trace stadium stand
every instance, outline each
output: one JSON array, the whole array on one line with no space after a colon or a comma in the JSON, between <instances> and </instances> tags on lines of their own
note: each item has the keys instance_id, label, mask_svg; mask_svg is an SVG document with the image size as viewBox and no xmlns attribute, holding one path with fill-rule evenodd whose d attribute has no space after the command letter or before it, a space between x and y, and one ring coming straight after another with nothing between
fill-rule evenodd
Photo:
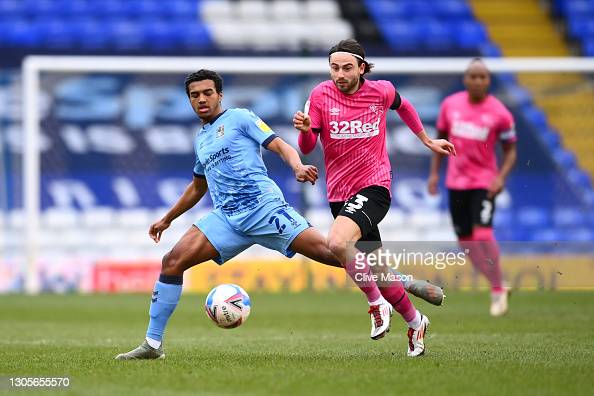
<instances>
[{"instance_id":1,"label":"stadium stand","mask_svg":"<svg viewBox=\"0 0 594 396\"><path fill-rule=\"evenodd\" d=\"M355 35L370 49L370 55L461 56L537 55L546 49L550 55L569 55L568 46L537 2L514 2L514 16L505 11L506 1L452 0L437 1L399 0L332 1L328 0L173 0L169 1L147 0L0 0L0 45L3 65L18 65L25 53L106 54L323 54L338 40ZM139 257L152 243L145 233L148 223L159 216L188 179L193 156L188 137L197 125L177 76L154 80L114 75L66 80L65 75L43 82L48 104L44 120L48 144L42 158L44 174L42 184L44 247L81 254ZM520 135L520 160L499 203L496 221L499 240L532 241L571 240L594 241L594 194L590 175L594 174L593 138L583 135L594 129L590 115L594 96L580 76L497 75L492 89L512 108ZM454 240L444 200L432 202L424 191L428 157L419 156L406 129L391 117L389 149L397 172L394 205L382 228L388 240ZM304 95L317 80L306 77L275 77L256 79L227 75L226 106L251 107L293 145L296 139L288 120ZM20 113L20 76L17 68L0 70L0 114L0 133L3 139L3 179L9 190L0 192L0 206L6 215L0 216L0 226L22 231L24 224L20 191ZM462 88L459 76L422 77L381 75L381 61L373 78L389 77L417 107L426 125L433 126L441 98ZM327 227L331 220L325 203L323 186L296 192L290 173L274 156L265 154L271 174L284 189L289 202L306 211L316 226ZM570 38L581 40L586 55L591 55L593 1L553 1L555 13L566 19ZM116 153L78 141L94 123L125 141ZM147 106L110 105L122 91L139 98L161 97L178 107L166 114L153 102L141 102ZM167 237L174 241L211 203L207 202L180 221ZM151 144L151 130L166 133L170 143L183 142L163 154ZM23 244L18 232L3 234L0 245L12 251ZM322 164L319 148L308 160ZM87 112L71 105L82 101L89 105ZM576 100L583 104L579 111L570 107ZM240 91L251 90L249 99Z\"/></svg>"},{"instance_id":2,"label":"stadium stand","mask_svg":"<svg viewBox=\"0 0 594 396\"><path fill-rule=\"evenodd\" d=\"M426 54L455 53L459 55L470 54L478 55L482 46L487 45L489 41L484 26L475 19L468 3L463 0L448 0L436 2L375 0L366 0L365 4L388 44L399 53L415 53L422 52Z\"/></svg>"}]
</instances>

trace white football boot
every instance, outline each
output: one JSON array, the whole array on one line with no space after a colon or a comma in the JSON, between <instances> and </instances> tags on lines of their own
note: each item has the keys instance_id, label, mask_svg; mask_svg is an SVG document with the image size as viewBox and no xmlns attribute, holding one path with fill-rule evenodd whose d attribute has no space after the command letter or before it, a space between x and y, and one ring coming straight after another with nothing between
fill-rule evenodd
<instances>
[{"instance_id":1,"label":"white football boot","mask_svg":"<svg viewBox=\"0 0 594 396\"><path fill-rule=\"evenodd\" d=\"M416 329L410 328L408 330L408 338L409 342L407 355L410 357L416 357L424 354L425 350L424 338L430 323L429 319L425 315L421 314L421 322L420 326Z\"/></svg>"},{"instance_id":2,"label":"white football boot","mask_svg":"<svg viewBox=\"0 0 594 396\"><path fill-rule=\"evenodd\" d=\"M373 340L378 340L385 336L386 333L390 331L391 319L393 311L391 304L384 300L384 301L376 305L370 305L368 313L370 314L371 322L371 335L370 335Z\"/></svg>"},{"instance_id":3,"label":"white football boot","mask_svg":"<svg viewBox=\"0 0 594 396\"><path fill-rule=\"evenodd\" d=\"M499 292L491 292L491 298L490 315L494 317L502 316L507 313L508 309L508 296L509 292L506 288L506 290Z\"/></svg>"}]
</instances>

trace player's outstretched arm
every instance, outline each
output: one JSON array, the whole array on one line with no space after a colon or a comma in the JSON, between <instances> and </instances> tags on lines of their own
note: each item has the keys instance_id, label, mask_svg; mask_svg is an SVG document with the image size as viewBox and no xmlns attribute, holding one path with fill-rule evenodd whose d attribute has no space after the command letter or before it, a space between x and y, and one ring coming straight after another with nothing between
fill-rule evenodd
<instances>
[{"instance_id":1,"label":"player's outstretched arm","mask_svg":"<svg viewBox=\"0 0 594 396\"><path fill-rule=\"evenodd\" d=\"M400 118L423 143L423 144L434 152L444 155L449 155L451 154L456 155L455 149L453 144L444 139L430 139L426 133L415 108L406 98L402 97L400 105L396 110Z\"/></svg>"},{"instance_id":2,"label":"player's outstretched arm","mask_svg":"<svg viewBox=\"0 0 594 396\"><path fill-rule=\"evenodd\" d=\"M300 157L296 150L277 136L275 139L270 142L266 148L278 154L283 160L286 163L293 169L297 181L302 182L310 182L313 186L318 177L318 171L315 166L302 164Z\"/></svg>"},{"instance_id":3,"label":"player's outstretched arm","mask_svg":"<svg viewBox=\"0 0 594 396\"><path fill-rule=\"evenodd\" d=\"M208 187L206 179L203 177L198 177L194 176L193 180L187 187L182 195L163 218L152 224L149 229L149 236L158 244L162 234L170 225L174 219L175 219L197 204L207 191Z\"/></svg>"}]
</instances>

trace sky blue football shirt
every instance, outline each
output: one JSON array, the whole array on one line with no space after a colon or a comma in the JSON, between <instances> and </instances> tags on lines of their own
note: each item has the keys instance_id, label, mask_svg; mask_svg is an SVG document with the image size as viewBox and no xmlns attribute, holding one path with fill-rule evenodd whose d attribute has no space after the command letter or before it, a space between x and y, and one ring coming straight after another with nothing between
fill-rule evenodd
<instances>
[{"instance_id":1,"label":"sky blue football shirt","mask_svg":"<svg viewBox=\"0 0 594 396\"><path fill-rule=\"evenodd\" d=\"M269 178L261 154L261 146L266 147L276 136L269 126L249 110L237 108L226 110L210 123L205 124L195 138L194 143L196 158L194 169L194 176L205 176L215 208L220 208L226 216L233 216L251 210L264 203L275 200L285 201L282 193L277 185Z\"/></svg>"}]
</instances>

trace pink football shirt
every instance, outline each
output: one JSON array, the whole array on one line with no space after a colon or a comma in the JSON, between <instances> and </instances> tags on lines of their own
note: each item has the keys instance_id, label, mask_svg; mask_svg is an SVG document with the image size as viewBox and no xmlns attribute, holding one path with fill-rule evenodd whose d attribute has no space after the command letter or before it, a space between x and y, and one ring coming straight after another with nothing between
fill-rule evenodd
<instances>
[{"instance_id":1,"label":"pink football shirt","mask_svg":"<svg viewBox=\"0 0 594 396\"><path fill-rule=\"evenodd\" d=\"M391 168L386 148L386 115L395 98L395 89L391 82L382 80L376 81L365 80L357 92L350 95L342 93L330 79L314 87L309 99L309 114L314 132L319 132L325 159L328 200L332 202L345 201L363 188L374 185L382 186L391 191Z\"/></svg>"},{"instance_id":2,"label":"pink football shirt","mask_svg":"<svg viewBox=\"0 0 594 396\"><path fill-rule=\"evenodd\" d=\"M471 103L467 91L462 91L449 96L442 103L437 122L437 130L447 133L448 139L456 148L457 156L449 156L446 180L446 187L450 189L462 190L471 189L486 189L498 174L498 170L495 151L497 140L511 143L517 141L513 117L501 102L490 94L481 103Z\"/></svg>"}]
</instances>

